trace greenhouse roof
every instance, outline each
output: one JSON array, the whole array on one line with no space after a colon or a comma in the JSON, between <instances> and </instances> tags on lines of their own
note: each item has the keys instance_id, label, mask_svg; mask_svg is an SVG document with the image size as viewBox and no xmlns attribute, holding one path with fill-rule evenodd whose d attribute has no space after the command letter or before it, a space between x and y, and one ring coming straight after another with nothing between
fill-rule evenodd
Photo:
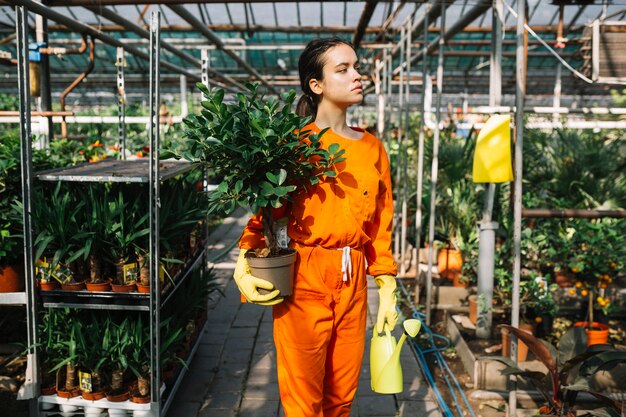
<instances>
[{"instance_id":1,"label":"greenhouse roof","mask_svg":"<svg viewBox=\"0 0 626 417\"><path fill-rule=\"evenodd\" d=\"M126 0L52 0L47 2L51 9L73 20L91 26L104 36L116 39L126 46L125 82L128 93L145 94L148 84L148 60L135 55L132 51L148 52L148 40L141 36L148 30L151 11L161 11L162 61L172 65L160 68L163 90L175 93L180 90L180 72L199 80L202 49L207 49L212 72L210 81L225 85L254 80L258 74L270 85L279 89L298 88L297 59L304 45L315 37L336 35L356 42L366 77L372 77L376 60L399 43L401 26L412 15L415 23L422 22L429 6L420 2L389 1L385 2L308 2L184 2L165 0L143 4L133 4ZM488 94L492 23L491 0L458 0L445 2L445 27L450 35L444 50L444 93L451 96ZM614 1L610 4L588 1L549 1L528 0L528 25L575 69L583 65L583 29L596 19L625 22L626 2ZM528 48L527 95L532 98L552 97L559 63L552 53L531 35ZM114 94L116 90L116 47L95 39L95 68L72 94L96 98ZM15 91L18 68L10 63L15 57L15 14L12 6L0 6L0 49L4 55L0 69L0 90ZM516 19L512 12L516 7L516 0L505 0L502 73L503 94L514 94L515 84ZM88 51L81 54L52 55L50 60L52 96L60 94L88 65ZM590 103L605 100L616 85L587 83L562 67L561 91L564 97L577 97ZM81 34L57 21L48 20L48 47L77 48L81 45ZM431 1L429 44L439 36L441 1ZM419 55L423 42L423 26L419 25L413 33L413 55ZM564 45L557 45L557 27L561 18L559 2L565 3L562 14ZM434 75L437 65L437 48L428 55L429 71ZM414 63L410 74L421 83L422 64ZM31 40L35 41L35 13L29 13ZM394 67L400 65L402 58L398 53L394 58ZM4 4L19 4L17 0Z\"/></svg>"}]
</instances>

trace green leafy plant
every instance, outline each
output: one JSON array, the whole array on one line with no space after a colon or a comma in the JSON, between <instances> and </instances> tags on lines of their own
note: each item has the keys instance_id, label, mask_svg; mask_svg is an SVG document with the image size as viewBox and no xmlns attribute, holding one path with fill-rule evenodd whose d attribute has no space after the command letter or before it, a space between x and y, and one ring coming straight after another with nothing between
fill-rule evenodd
<instances>
[{"instance_id":1,"label":"green leafy plant","mask_svg":"<svg viewBox=\"0 0 626 417\"><path fill-rule=\"evenodd\" d=\"M294 90L281 94L280 101L274 97L265 98L258 90L258 84L247 84L248 91L238 93L235 102L224 103L224 91L220 89L209 90L200 82L197 87L203 92L202 111L185 119L187 143L187 151L180 153L173 151L163 153L162 157L175 156L206 165L220 180L218 188L209 195L210 211L225 214L232 212L237 206L248 207L255 213L262 211L265 242L273 256L279 252L271 209L280 207L288 201L292 200L293 194L319 182L321 178L337 176L334 164L344 161L343 152L337 144L329 144L328 150L322 148L321 138L324 131L314 135L302 130L311 118L302 118L291 111L296 95Z\"/></svg>"},{"instance_id":2,"label":"green leafy plant","mask_svg":"<svg viewBox=\"0 0 626 417\"><path fill-rule=\"evenodd\" d=\"M572 407L576 404L578 393L587 392L603 402L605 406L601 408L587 411L585 415L589 415L601 417L620 417L622 410L623 404L595 391L592 387L591 378L598 371L619 363L626 363L626 352L611 349L607 347L596 349L591 348L587 349L587 337L583 328L572 328L560 339L558 351L551 345L517 328L507 325L502 325L523 341L548 370L547 375L541 372L523 370L517 367L515 363L507 358L499 359L508 366L501 372L506 375L514 375L519 378L524 378L531 382L539 391L547 403L539 408L539 414L544 415L565 416L569 417L574 415Z\"/></svg>"}]
</instances>

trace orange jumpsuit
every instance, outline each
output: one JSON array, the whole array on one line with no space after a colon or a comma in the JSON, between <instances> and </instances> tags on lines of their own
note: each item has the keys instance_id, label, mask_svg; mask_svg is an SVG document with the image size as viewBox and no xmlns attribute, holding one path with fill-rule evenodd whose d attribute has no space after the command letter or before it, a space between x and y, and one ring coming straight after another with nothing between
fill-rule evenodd
<instances>
[{"instance_id":1,"label":"orange jumpsuit","mask_svg":"<svg viewBox=\"0 0 626 417\"><path fill-rule=\"evenodd\" d=\"M336 165L337 178L329 178L296 197L289 209L288 235L291 239L290 246L298 250L293 294L283 302L273 307L274 327L274 341L276 346L278 377L281 401L287 417L322 417L348 416L357 387L365 343L367 298L366 273L375 276L383 274L396 275L397 269L391 253L391 234L393 207L388 157L380 141L365 131L360 141L344 138L329 130L321 137L324 148L337 142L345 152L345 161ZM260 216L253 216L247 225L238 245L244 249L265 247ZM304 129L319 132L319 128L312 123ZM284 207L276 212L277 217L286 212Z\"/></svg>"}]
</instances>

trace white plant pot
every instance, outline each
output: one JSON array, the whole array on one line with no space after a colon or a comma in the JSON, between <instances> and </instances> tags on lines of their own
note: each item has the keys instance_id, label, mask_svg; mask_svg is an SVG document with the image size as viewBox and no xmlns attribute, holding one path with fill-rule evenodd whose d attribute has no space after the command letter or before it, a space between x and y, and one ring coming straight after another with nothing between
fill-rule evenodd
<instances>
[{"instance_id":1,"label":"white plant pot","mask_svg":"<svg viewBox=\"0 0 626 417\"><path fill-rule=\"evenodd\" d=\"M100 417L101 415L104 410L103 408L90 406L85 406L84 409L84 413L86 417Z\"/></svg>"},{"instance_id":2,"label":"white plant pot","mask_svg":"<svg viewBox=\"0 0 626 417\"><path fill-rule=\"evenodd\" d=\"M60 404L59 407L61 411L62 412L60 414L64 417L70 417L74 415L77 411L79 411L80 407L72 405L62 404Z\"/></svg>"},{"instance_id":3,"label":"white plant pot","mask_svg":"<svg viewBox=\"0 0 626 417\"><path fill-rule=\"evenodd\" d=\"M153 417L157 415L152 411L150 410L134 410L133 413L133 417Z\"/></svg>"},{"instance_id":4,"label":"white plant pot","mask_svg":"<svg viewBox=\"0 0 626 417\"><path fill-rule=\"evenodd\" d=\"M115 409L109 408L108 411L109 417L127 417L128 415L126 410L119 409Z\"/></svg>"}]
</instances>

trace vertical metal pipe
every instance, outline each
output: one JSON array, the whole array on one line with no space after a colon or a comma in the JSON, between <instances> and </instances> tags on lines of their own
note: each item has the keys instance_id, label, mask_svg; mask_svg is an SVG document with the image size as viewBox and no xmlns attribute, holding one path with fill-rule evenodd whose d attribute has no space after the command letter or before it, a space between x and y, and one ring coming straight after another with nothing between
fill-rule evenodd
<instances>
[{"instance_id":1,"label":"vertical metal pipe","mask_svg":"<svg viewBox=\"0 0 626 417\"><path fill-rule=\"evenodd\" d=\"M438 174L438 153L440 134L441 104L442 95L444 48L445 44L444 33L445 35L446 9L445 2L441 2L441 19L439 43L437 75L436 108L436 124L433 141L433 148L431 172L431 192L430 207L429 230L429 241L431 248L434 247L435 225L436 205L436 189ZM432 269L434 261L434 254L432 248L429 252L427 276L427 292L426 319L426 324L430 326L430 319L432 307L431 305L432 279Z\"/></svg>"},{"instance_id":2,"label":"vertical metal pipe","mask_svg":"<svg viewBox=\"0 0 626 417\"><path fill-rule=\"evenodd\" d=\"M525 72L524 35L525 12L526 0L519 0L517 10L517 24L516 33L517 37L516 56L516 98L515 121L515 154L514 158L515 164L514 170L515 174L514 185L514 243L513 282L512 297L511 324L514 328L519 326L519 299L521 267L521 230L523 155L523 112L525 93ZM515 376L510 378L511 390L509 398L509 417L516 416L517 398L517 384ZM511 359L517 364L517 337L511 333Z\"/></svg>"},{"instance_id":3,"label":"vertical metal pipe","mask_svg":"<svg viewBox=\"0 0 626 417\"><path fill-rule=\"evenodd\" d=\"M405 83L404 88L406 89L405 94L406 106L401 110L404 114L404 128L403 162L402 166L403 170L402 181L402 219L401 240L402 244L401 251L401 274L403 278L406 273L407 232L408 210L408 157L409 131L410 122L409 118L410 94L410 62L412 49L411 47L413 15L410 15L406 23L406 40L405 54L406 64Z\"/></svg>"},{"instance_id":4,"label":"vertical metal pipe","mask_svg":"<svg viewBox=\"0 0 626 417\"><path fill-rule=\"evenodd\" d=\"M187 78L186 76L181 74L180 77L180 89L181 99L180 97L181 105L181 109L180 114L182 118L187 117L188 113L187 89Z\"/></svg>"},{"instance_id":5,"label":"vertical metal pipe","mask_svg":"<svg viewBox=\"0 0 626 417\"><path fill-rule=\"evenodd\" d=\"M555 110L553 114L553 128L555 129L561 127L560 122L560 118L559 113L556 109L560 107L561 100L561 64L557 62L556 73L556 77L554 89L553 106Z\"/></svg>"},{"instance_id":6,"label":"vertical metal pipe","mask_svg":"<svg viewBox=\"0 0 626 417\"><path fill-rule=\"evenodd\" d=\"M404 102L403 98L404 88L403 82L404 72L404 67L401 62L404 58L404 43L406 32L406 28L402 25L400 40L400 66L398 90L399 97L397 114L398 118L397 133L396 174L395 180L396 196L394 207L394 256L396 260L402 259L401 250L401 245L405 246L401 240L402 234L401 230L404 228L404 219L401 215L401 211L403 190L401 185L402 177L402 168L404 137L403 114L402 109ZM400 270L400 274L404 274L404 267L401 261Z\"/></svg>"},{"instance_id":7,"label":"vertical metal pipe","mask_svg":"<svg viewBox=\"0 0 626 417\"><path fill-rule=\"evenodd\" d=\"M382 62L378 58L375 63L375 93L377 98L376 119L377 133L377 137L381 140L383 139L384 127L384 97L382 88L383 86L383 81L381 77L383 73L382 70Z\"/></svg>"},{"instance_id":8,"label":"vertical metal pipe","mask_svg":"<svg viewBox=\"0 0 626 417\"><path fill-rule=\"evenodd\" d=\"M150 297L150 323L151 345L151 383L152 411L154 416L160 416L161 403L160 392L160 295L159 228L160 187L159 172L159 117L160 95L159 83L160 73L160 12L157 10L152 12L150 28L150 142L150 171L149 176L150 198L150 271L151 280Z\"/></svg>"},{"instance_id":9,"label":"vertical metal pipe","mask_svg":"<svg viewBox=\"0 0 626 417\"><path fill-rule=\"evenodd\" d=\"M37 397L39 390L38 355L35 346L37 342L37 323L34 268L34 255L31 220L32 206L32 174L31 109L29 70L28 27L28 19L26 7L16 5L15 9L16 17L16 30L18 73L21 151L21 177L23 212L24 254L27 332L27 341L28 345L27 364L25 379L25 385L28 389L24 399ZM30 407L31 415L38 415L37 401L31 401Z\"/></svg>"},{"instance_id":10,"label":"vertical metal pipe","mask_svg":"<svg viewBox=\"0 0 626 417\"><path fill-rule=\"evenodd\" d=\"M52 111L52 102L50 78L50 67L49 63L50 59L48 54L41 54L41 61L39 65L40 77L40 84L39 109L42 111ZM53 136L53 126L52 117L39 117L40 133L44 134L38 146L48 148ZM35 15L37 32L36 33L36 41L47 44L48 40L48 32L47 28L48 24L47 18L40 15Z\"/></svg>"},{"instance_id":11,"label":"vertical metal pipe","mask_svg":"<svg viewBox=\"0 0 626 417\"><path fill-rule=\"evenodd\" d=\"M424 129L425 123L424 118L426 111L425 105L426 87L426 80L428 76L428 59L424 59L422 63L422 82L421 105L420 126L419 130L418 147L417 176L416 211L415 223L416 227L416 248L417 252L416 269L416 273L415 277L416 281L414 299L415 304L420 304L420 276L419 253L421 244L422 222L423 175L424 155L424 144L425 138ZM423 52L425 55L428 42L428 32L429 22L428 15L431 8L431 4L427 2L424 13L424 31ZM427 282L427 305L431 301L430 295L432 286L431 282Z\"/></svg>"},{"instance_id":12,"label":"vertical metal pipe","mask_svg":"<svg viewBox=\"0 0 626 417\"><path fill-rule=\"evenodd\" d=\"M210 88L208 75L210 64L210 57L208 49L205 48L201 50L201 82L208 88Z\"/></svg>"},{"instance_id":13,"label":"vertical metal pipe","mask_svg":"<svg viewBox=\"0 0 626 417\"><path fill-rule=\"evenodd\" d=\"M495 232L498 228L498 224L492 221L492 216L495 193L495 184L488 183L485 190L483 214L482 218L478 225L479 229L479 249L477 290L478 294L478 306L476 332L477 338L486 339L491 338L492 322L492 314L491 310L493 295L493 285L495 246ZM502 0L493 0L492 9L492 49L490 57L490 81L489 106L494 107L500 106L502 93L501 80L502 42L502 29L503 7Z\"/></svg>"},{"instance_id":14,"label":"vertical metal pipe","mask_svg":"<svg viewBox=\"0 0 626 417\"><path fill-rule=\"evenodd\" d=\"M124 68L124 49L118 46L116 54L117 80L118 104L118 159L125 160L126 158L126 136L125 113L126 96L125 91Z\"/></svg>"}]
</instances>

